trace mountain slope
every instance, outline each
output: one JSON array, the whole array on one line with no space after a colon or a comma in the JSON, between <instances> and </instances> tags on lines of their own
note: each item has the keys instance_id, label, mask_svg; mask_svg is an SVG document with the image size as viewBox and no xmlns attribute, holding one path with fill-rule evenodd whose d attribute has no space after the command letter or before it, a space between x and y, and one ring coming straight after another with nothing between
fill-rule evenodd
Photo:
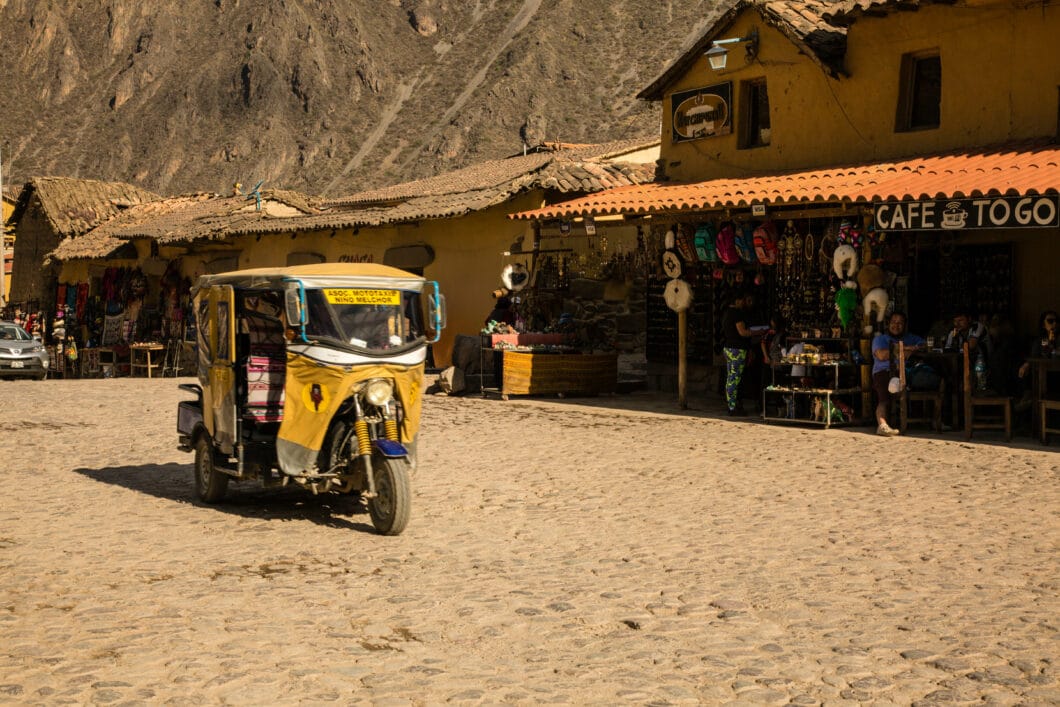
<instances>
[{"instance_id":1,"label":"mountain slope","mask_svg":"<svg viewBox=\"0 0 1060 707\"><path fill-rule=\"evenodd\" d=\"M163 194L197 190L228 191L235 180L338 196L370 187L412 179L520 151L524 141L596 142L658 133L658 108L633 98L716 16L719 0L623 0L156 0L103 0L97 3L70 3L65 0L0 0L0 51L6 60L8 78L0 87L0 129L6 182L47 174L126 181Z\"/></svg>"}]
</instances>

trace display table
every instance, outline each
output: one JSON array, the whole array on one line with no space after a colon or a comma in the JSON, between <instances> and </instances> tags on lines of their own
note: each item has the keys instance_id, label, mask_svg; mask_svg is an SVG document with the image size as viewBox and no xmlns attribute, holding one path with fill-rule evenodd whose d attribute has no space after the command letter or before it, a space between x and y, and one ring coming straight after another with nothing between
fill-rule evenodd
<instances>
[{"instance_id":1,"label":"display table","mask_svg":"<svg viewBox=\"0 0 1060 707\"><path fill-rule=\"evenodd\" d=\"M160 352L164 350L164 346L159 343L135 343L130 346L130 376L136 376L138 371L143 371L145 376L149 378L153 377L153 370L161 368L161 362L152 363L152 352Z\"/></svg>"},{"instance_id":2,"label":"display table","mask_svg":"<svg viewBox=\"0 0 1060 707\"><path fill-rule=\"evenodd\" d=\"M487 392L499 393L502 387L503 351L510 349L520 348L527 350L534 346L562 346L569 338L560 333L532 333L482 334L479 361L479 373L481 377L481 390L484 396ZM492 379L492 383L487 386L486 379L488 374Z\"/></svg>"},{"instance_id":3,"label":"display table","mask_svg":"<svg viewBox=\"0 0 1060 707\"><path fill-rule=\"evenodd\" d=\"M617 354L538 353L503 350L499 392L502 396L550 394L557 395L580 394L594 395L615 392L617 385Z\"/></svg>"},{"instance_id":4,"label":"display table","mask_svg":"<svg viewBox=\"0 0 1060 707\"><path fill-rule=\"evenodd\" d=\"M797 361L770 364L773 381L763 389L763 406L762 419L766 421L823 425L826 429L835 425L858 423L858 419L842 414L843 420L833 420L834 398L840 398L853 410L861 396L862 389L855 378L860 371L860 367L844 362L812 363ZM825 372L823 379L812 385L796 385L794 381L786 385L778 381L777 371L785 371L793 366L801 366L808 374L817 371ZM844 378L850 382L843 383Z\"/></svg>"}]
</instances>

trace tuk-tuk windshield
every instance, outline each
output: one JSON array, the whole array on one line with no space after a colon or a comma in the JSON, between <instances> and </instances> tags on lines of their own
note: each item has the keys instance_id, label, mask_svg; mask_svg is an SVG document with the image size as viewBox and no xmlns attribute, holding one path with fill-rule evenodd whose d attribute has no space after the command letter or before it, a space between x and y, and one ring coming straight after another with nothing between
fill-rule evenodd
<instances>
[{"instance_id":1,"label":"tuk-tuk windshield","mask_svg":"<svg viewBox=\"0 0 1060 707\"><path fill-rule=\"evenodd\" d=\"M305 290L307 310L306 336L316 340L330 340L347 346L374 351L384 351L406 347L420 340L424 335L420 293L386 289L323 288Z\"/></svg>"}]
</instances>

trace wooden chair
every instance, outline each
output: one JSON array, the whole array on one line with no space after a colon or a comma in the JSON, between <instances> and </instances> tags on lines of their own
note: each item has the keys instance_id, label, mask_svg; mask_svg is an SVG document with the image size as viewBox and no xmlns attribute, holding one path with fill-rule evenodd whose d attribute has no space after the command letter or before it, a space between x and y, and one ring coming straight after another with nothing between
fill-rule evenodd
<instances>
[{"instance_id":1,"label":"wooden chair","mask_svg":"<svg viewBox=\"0 0 1060 707\"><path fill-rule=\"evenodd\" d=\"M898 341L898 367L901 391L897 399L897 403L899 410L899 430L904 435L909 423L929 423L936 432L942 432L942 414L946 391L945 379L941 381L938 389L933 391L913 391L908 389L906 377L906 355L904 342ZM914 417L910 415L912 404L920 403L922 412L920 417Z\"/></svg>"},{"instance_id":2,"label":"wooden chair","mask_svg":"<svg viewBox=\"0 0 1060 707\"><path fill-rule=\"evenodd\" d=\"M971 439L973 430L978 429L1001 429L1005 431L1005 441L1011 441L1012 419L1012 411L1011 398L1007 396L978 396L974 394L975 386L972 380L972 369L969 349L969 345L966 341L963 345L963 402L965 421L965 439ZM979 408L999 408L999 415L982 422L975 422L975 411Z\"/></svg>"},{"instance_id":3,"label":"wooden chair","mask_svg":"<svg viewBox=\"0 0 1060 707\"><path fill-rule=\"evenodd\" d=\"M1047 423L1047 415L1050 410L1055 411L1060 411L1060 400L1039 400L1039 411L1040 439L1042 444L1049 444L1049 439L1048 435L1051 433L1060 433L1060 427L1049 427Z\"/></svg>"}]
</instances>

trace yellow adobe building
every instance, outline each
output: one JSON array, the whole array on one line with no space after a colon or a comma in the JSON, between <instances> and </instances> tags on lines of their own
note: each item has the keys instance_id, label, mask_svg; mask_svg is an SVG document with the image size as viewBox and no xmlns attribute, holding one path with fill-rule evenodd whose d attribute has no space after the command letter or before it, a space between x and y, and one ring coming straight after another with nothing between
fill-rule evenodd
<instances>
[{"instance_id":1,"label":"yellow adobe building","mask_svg":"<svg viewBox=\"0 0 1060 707\"><path fill-rule=\"evenodd\" d=\"M15 190L4 187L2 198L2 216L0 236L4 238L4 262L0 264L0 299L6 304L9 298L10 288L10 276L11 264L14 258L13 252L14 242L13 232L9 235L7 222L14 210L17 199L17 194Z\"/></svg>"},{"instance_id":2,"label":"yellow adobe building","mask_svg":"<svg viewBox=\"0 0 1060 707\"><path fill-rule=\"evenodd\" d=\"M375 262L403 268L437 281L447 301L448 326L433 351L436 366L448 365L456 334L478 335L492 306L491 292L501 285L500 275L505 264L530 261L532 245L525 225L508 219L510 211L540 207L568 195L589 193L608 187L642 183L652 178L658 153L656 141L639 139L601 145L557 146L503 160L488 161L442 175L329 200L278 190L261 192L259 205L244 195L223 197L205 194L175 197L136 208L82 236L64 241L52 255L61 264L60 283L91 283L97 293L100 279L107 267L141 268L146 275L151 293L157 293L168 264L178 261L181 276L194 280L200 275L231 270L322 262Z\"/></svg>"},{"instance_id":3,"label":"yellow adobe building","mask_svg":"<svg viewBox=\"0 0 1060 707\"><path fill-rule=\"evenodd\" d=\"M1060 35L1060 3L1015 3L1008 0L963 0L956 3L863 1L844 14L834 13L852 3L811 1L740 2L639 96L662 104L661 155L668 180L689 181L756 175L824 166L876 162L894 158L1057 135L1060 56L1054 39ZM731 84L730 132L703 139L682 140L674 129L674 96L717 84ZM939 94L935 115L910 116L915 81ZM728 53L725 69L713 69L706 54L716 41L754 37L758 40L719 45ZM751 100L765 93L763 116L758 116Z\"/></svg>"},{"instance_id":4,"label":"yellow adobe building","mask_svg":"<svg viewBox=\"0 0 1060 707\"><path fill-rule=\"evenodd\" d=\"M897 231L914 247L942 262L954 246L1011 245L1013 281L1011 302L1020 332L1034 332L1039 311L1056 307L1060 298L1053 271L1060 254L1060 149L1056 144L1059 131L1060 55L1054 38L1060 35L1060 3L995 0L804 0L739 0L638 96L662 105L660 181L518 214L517 218L539 221L580 216L652 217L655 224L684 220L693 229L696 221L825 219L817 233L832 227L826 220L851 217L882 232ZM938 216L954 201L957 214L991 215L990 223L960 221L960 227L908 216L927 213ZM933 283L921 277L917 290L928 295ZM1032 222L1024 216L1029 204L1039 209ZM939 301L938 311L952 307Z\"/></svg>"}]
</instances>

